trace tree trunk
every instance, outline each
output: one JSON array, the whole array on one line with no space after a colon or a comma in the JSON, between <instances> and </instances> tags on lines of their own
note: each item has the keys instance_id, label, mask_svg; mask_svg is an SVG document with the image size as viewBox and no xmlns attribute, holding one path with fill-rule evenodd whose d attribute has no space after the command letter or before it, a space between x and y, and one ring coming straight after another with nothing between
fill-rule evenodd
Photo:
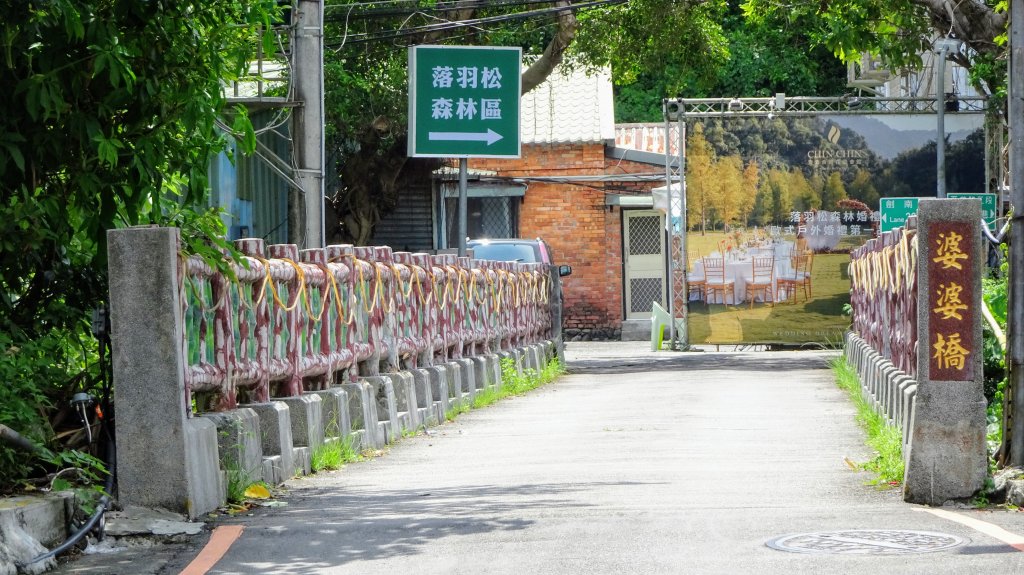
<instances>
[{"instance_id":1,"label":"tree trunk","mask_svg":"<svg viewBox=\"0 0 1024 575\"><path fill-rule=\"evenodd\" d=\"M578 23L574 13L569 8L559 13L558 20L559 28L554 37L545 49L541 57L530 66L521 76L521 91L524 95L542 83L561 62L564 54L574 38ZM561 0L556 5L567 7L570 5L569 1Z\"/></svg>"}]
</instances>

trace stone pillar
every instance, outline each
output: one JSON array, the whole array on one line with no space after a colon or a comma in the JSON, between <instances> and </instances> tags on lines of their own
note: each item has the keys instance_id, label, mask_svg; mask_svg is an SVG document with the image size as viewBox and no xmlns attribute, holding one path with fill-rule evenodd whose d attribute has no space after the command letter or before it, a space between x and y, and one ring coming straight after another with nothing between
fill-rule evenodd
<instances>
[{"instance_id":1,"label":"stone pillar","mask_svg":"<svg viewBox=\"0 0 1024 575\"><path fill-rule=\"evenodd\" d=\"M907 453L904 499L909 502L941 506L946 500L969 498L982 488L987 475L986 426L986 403L983 393L981 311L981 278L984 261L980 228L981 210L979 200L920 199L918 215L918 379Z\"/></svg>"},{"instance_id":2,"label":"stone pillar","mask_svg":"<svg viewBox=\"0 0 1024 575\"><path fill-rule=\"evenodd\" d=\"M218 465L216 426L209 420L189 417L190 398L185 391L182 312L178 294L179 232L176 228L141 227L108 231L108 266L112 330L112 362L116 384L114 394L118 425L118 455L119 503L124 506L161 507L195 518L222 505L226 498L224 481Z\"/></svg>"},{"instance_id":3,"label":"stone pillar","mask_svg":"<svg viewBox=\"0 0 1024 575\"><path fill-rule=\"evenodd\" d=\"M401 426L394 387L391 379L383 376L368 376L360 379L369 385L371 392L371 400L375 403L378 420L376 433L378 438L383 438L384 443L392 443L401 436ZM375 423L367 420L366 424L368 429Z\"/></svg>"}]
</instances>

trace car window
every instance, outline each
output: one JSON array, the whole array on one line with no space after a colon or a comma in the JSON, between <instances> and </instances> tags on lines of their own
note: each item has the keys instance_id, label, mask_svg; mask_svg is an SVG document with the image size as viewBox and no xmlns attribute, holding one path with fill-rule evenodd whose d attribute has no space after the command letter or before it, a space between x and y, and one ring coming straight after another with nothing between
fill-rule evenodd
<instances>
[{"instance_id":1,"label":"car window","mask_svg":"<svg viewBox=\"0 0 1024 575\"><path fill-rule=\"evenodd\" d=\"M501 261L514 261L530 263L537 261L533 247L529 245L505 244L494 244L479 244L470 246L473 251L473 255L474 259Z\"/></svg>"}]
</instances>

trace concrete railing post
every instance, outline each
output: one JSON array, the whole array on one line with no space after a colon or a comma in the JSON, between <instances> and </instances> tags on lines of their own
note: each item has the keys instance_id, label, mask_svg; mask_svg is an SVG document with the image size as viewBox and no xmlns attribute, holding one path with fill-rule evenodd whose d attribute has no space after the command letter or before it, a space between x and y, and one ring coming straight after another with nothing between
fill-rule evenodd
<instances>
[{"instance_id":1,"label":"concrete railing post","mask_svg":"<svg viewBox=\"0 0 1024 575\"><path fill-rule=\"evenodd\" d=\"M152 228L108 230L108 249L115 406L117 410L118 434L117 470L119 482L119 503L124 506L160 507L196 517L223 504L225 497L224 479L218 464L217 435L214 423L207 419L189 417L190 398L185 386L185 359L183 351L183 322L179 288L179 232L176 228Z\"/></svg>"},{"instance_id":2,"label":"concrete railing post","mask_svg":"<svg viewBox=\"0 0 1024 575\"><path fill-rule=\"evenodd\" d=\"M983 392L981 312L981 278L983 267L980 202L976 200L921 199L919 203L918 316L917 389L909 433L910 443L906 456L905 501L941 506L946 500L969 498L982 488L987 474L986 429L986 403Z\"/></svg>"}]
</instances>

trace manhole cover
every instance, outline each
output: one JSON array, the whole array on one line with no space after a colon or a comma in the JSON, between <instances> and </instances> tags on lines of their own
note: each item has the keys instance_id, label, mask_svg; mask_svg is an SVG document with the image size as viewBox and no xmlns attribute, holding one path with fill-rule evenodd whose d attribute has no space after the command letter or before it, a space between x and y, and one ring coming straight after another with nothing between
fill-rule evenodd
<instances>
[{"instance_id":1,"label":"manhole cover","mask_svg":"<svg viewBox=\"0 0 1024 575\"><path fill-rule=\"evenodd\" d=\"M770 540L766 543L771 548L788 552L814 554L902 554L935 552L954 548L966 542L964 538L936 532L897 530L846 530L838 531L787 535Z\"/></svg>"}]
</instances>

